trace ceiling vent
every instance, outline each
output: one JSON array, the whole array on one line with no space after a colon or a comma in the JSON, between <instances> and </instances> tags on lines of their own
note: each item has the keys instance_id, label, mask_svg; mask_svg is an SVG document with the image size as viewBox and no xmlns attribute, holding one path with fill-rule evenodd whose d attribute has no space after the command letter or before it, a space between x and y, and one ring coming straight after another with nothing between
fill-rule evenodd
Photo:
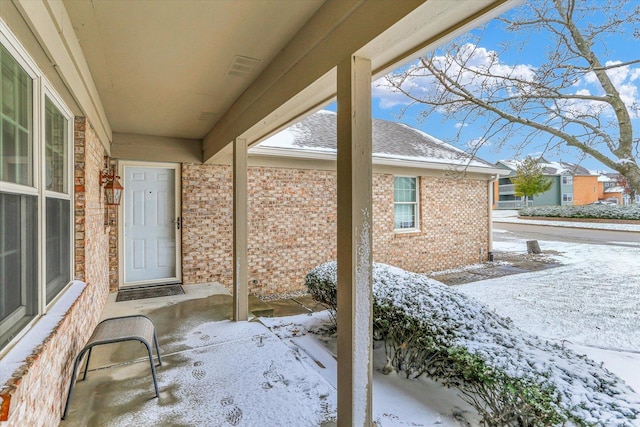
<instances>
[{"instance_id":1,"label":"ceiling vent","mask_svg":"<svg viewBox=\"0 0 640 427\"><path fill-rule=\"evenodd\" d=\"M212 121L216 119L217 115L216 113L212 112L202 112L198 120L201 121Z\"/></svg>"},{"instance_id":2,"label":"ceiling vent","mask_svg":"<svg viewBox=\"0 0 640 427\"><path fill-rule=\"evenodd\" d=\"M257 66L261 61L258 59L242 56L236 55L233 60L227 71L227 74L232 76L245 77L249 75Z\"/></svg>"}]
</instances>

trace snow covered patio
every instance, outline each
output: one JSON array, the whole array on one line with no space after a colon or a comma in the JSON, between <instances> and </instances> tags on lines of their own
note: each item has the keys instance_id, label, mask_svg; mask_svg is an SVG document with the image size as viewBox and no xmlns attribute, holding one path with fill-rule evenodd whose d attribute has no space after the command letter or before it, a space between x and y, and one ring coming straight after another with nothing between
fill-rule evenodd
<instances>
[{"instance_id":1,"label":"snow covered patio","mask_svg":"<svg viewBox=\"0 0 640 427\"><path fill-rule=\"evenodd\" d=\"M331 425L336 411L335 360L331 355L331 341L326 348L313 334L303 335L323 320L323 313L262 320L271 330L259 322L229 323L231 296L216 284L187 287L188 295L120 303L109 302L103 317L135 312L147 313L157 324L164 364L158 371L161 399L154 399L148 364L142 362L120 366L134 350L144 353L139 347L104 347L105 353L95 353L91 366L117 365L113 367L89 372L88 381L77 383L68 418L60 425L128 425L133 418L141 425L226 425L259 426L264 425L301 426ZM638 288L640 277L637 261L640 257L640 244L590 245L540 241L543 251L555 251L561 267L471 283L455 288L478 299L501 315L509 316L523 330L566 345L604 365L637 391L640 387L640 336ZM374 419L380 427L413 425L476 426L478 418L453 389L446 389L429 380L406 380L403 375L379 373L385 361L383 351L378 347L374 353ZM496 232L495 249L501 251L525 251L524 241L511 234Z\"/></svg>"},{"instance_id":2,"label":"snow covered patio","mask_svg":"<svg viewBox=\"0 0 640 427\"><path fill-rule=\"evenodd\" d=\"M208 284L187 287L186 295L120 302L115 303L115 294L111 295L102 317L108 317L134 313L144 313L154 320L160 341L163 364L158 370L160 398L154 399L148 362L141 358L130 364L127 360L145 355L144 347L135 342L106 345L95 348L87 381L79 381L76 385L67 418L61 425L129 425L133 418L141 425L318 425L336 411L335 390L321 376L297 359L295 353L263 325L257 322L234 322L227 320L231 315L231 296L220 285Z\"/></svg>"},{"instance_id":3,"label":"snow covered patio","mask_svg":"<svg viewBox=\"0 0 640 427\"><path fill-rule=\"evenodd\" d=\"M187 286L187 295L115 303L115 294L111 295L102 317L108 317L134 313L146 314L155 321L164 365L158 368L160 399L153 399L153 386L144 349L137 341L95 347L87 380L77 382L67 418L60 426L129 426L133 418L141 426L161 425L166 426L255 426L272 425L298 427L305 426L334 426L336 411L336 362L332 353L307 331L327 321L327 312L275 318L249 322L234 322L227 320L231 313L231 297L226 290L215 284ZM448 425L458 425L453 416L468 420L474 420L473 410L457 396L454 390L446 389L429 380L407 381L402 376L381 374L378 370L374 374L375 418L380 426L402 425L430 420ZM376 367L384 365L384 352L379 347L375 352ZM134 364L128 361L136 356Z\"/></svg>"}]
</instances>

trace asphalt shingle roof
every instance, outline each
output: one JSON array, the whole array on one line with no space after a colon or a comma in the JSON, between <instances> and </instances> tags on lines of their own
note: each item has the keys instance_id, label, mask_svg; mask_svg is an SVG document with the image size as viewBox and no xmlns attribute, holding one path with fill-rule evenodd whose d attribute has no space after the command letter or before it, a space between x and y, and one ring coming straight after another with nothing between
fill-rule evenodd
<instances>
[{"instance_id":1,"label":"asphalt shingle roof","mask_svg":"<svg viewBox=\"0 0 640 427\"><path fill-rule=\"evenodd\" d=\"M495 168L492 164L465 152L432 136L411 127L405 124L377 119L372 119L373 142L373 157L440 163L455 165L465 165ZM262 142L259 147L269 147L331 152L335 153L337 149L337 116L334 112L322 110L308 117Z\"/></svg>"}]
</instances>

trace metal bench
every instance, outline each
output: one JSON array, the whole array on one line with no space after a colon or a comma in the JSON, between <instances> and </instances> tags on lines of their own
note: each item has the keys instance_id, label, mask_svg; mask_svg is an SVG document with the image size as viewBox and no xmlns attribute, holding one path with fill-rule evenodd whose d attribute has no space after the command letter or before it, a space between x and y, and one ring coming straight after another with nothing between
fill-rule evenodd
<instances>
[{"instance_id":1,"label":"metal bench","mask_svg":"<svg viewBox=\"0 0 640 427\"><path fill-rule=\"evenodd\" d=\"M103 320L96 327L84 348L80 352L75 360L71 382L70 382L68 394L62 419L64 420L67 414L70 401L77 376L77 371L84 355L88 352L87 359L82 380L86 378L87 373L92 350L94 346L132 340L137 340L144 344L147 348L156 395L155 398L159 397L159 393L154 362L153 359L151 343L153 342L158 360L158 367L162 364L154 323L147 317L143 315L133 315L129 316L116 317Z\"/></svg>"}]
</instances>

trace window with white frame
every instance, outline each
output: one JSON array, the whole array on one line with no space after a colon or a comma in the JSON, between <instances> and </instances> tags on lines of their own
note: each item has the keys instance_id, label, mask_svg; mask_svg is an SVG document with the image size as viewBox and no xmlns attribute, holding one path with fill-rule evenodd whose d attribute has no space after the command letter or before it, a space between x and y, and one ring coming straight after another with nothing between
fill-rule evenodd
<instances>
[{"instance_id":1,"label":"window with white frame","mask_svg":"<svg viewBox=\"0 0 640 427\"><path fill-rule=\"evenodd\" d=\"M418 177L404 177L396 176L394 179L394 226L395 230L413 230L418 229L419 220L418 197Z\"/></svg>"},{"instance_id":2,"label":"window with white frame","mask_svg":"<svg viewBox=\"0 0 640 427\"><path fill-rule=\"evenodd\" d=\"M71 279L72 234L71 193L71 158L72 116L25 51L0 20L0 66L1 70L0 107L0 350L4 347L35 318L45 313L50 302L55 298Z\"/></svg>"},{"instance_id":3,"label":"window with white frame","mask_svg":"<svg viewBox=\"0 0 640 427\"><path fill-rule=\"evenodd\" d=\"M572 202L573 200L573 195L570 193L563 193L562 198L563 202Z\"/></svg>"},{"instance_id":4,"label":"window with white frame","mask_svg":"<svg viewBox=\"0 0 640 427\"><path fill-rule=\"evenodd\" d=\"M571 185L573 182L573 177L570 175L563 175L562 178L562 185Z\"/></svg>"}]
</instances>

